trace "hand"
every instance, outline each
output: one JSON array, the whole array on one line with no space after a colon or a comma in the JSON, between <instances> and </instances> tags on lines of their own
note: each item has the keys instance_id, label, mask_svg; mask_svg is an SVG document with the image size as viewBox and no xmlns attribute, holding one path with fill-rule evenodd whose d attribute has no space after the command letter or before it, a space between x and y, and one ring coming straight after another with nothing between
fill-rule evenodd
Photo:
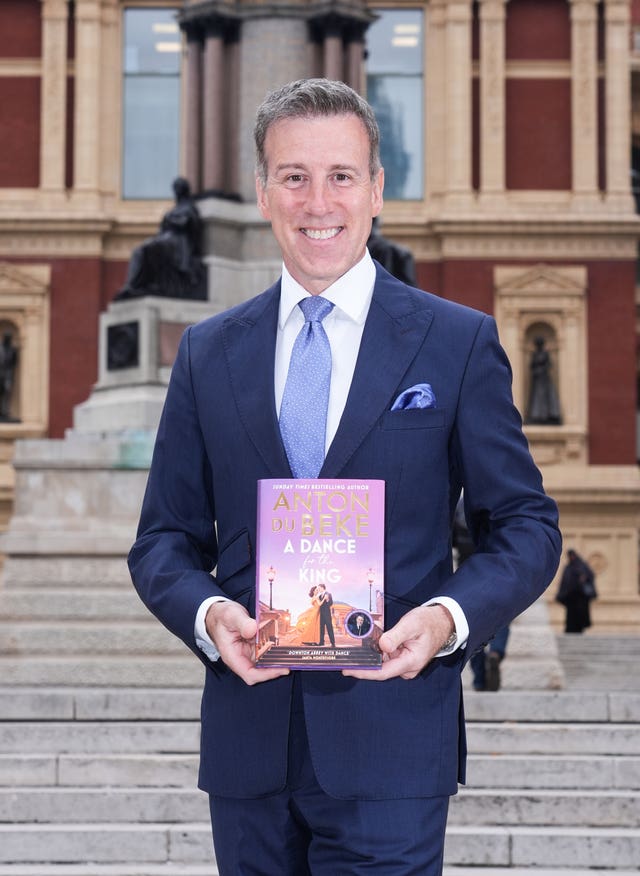
<instances>
[{"instance_id":1,"label":"hand","mask_svg":"<svg viewBox=\"0 0 640 876\"><path fill-rule=\"evenodd\" d=\"M403 616L395 626L381 635L378 645L383 655L383 662L380 670L344 670L343 675L367 680L382 681L395 677L406 679L414 679L442 648L454 629L452 614L441 604L429 606L421 606L413 609Z\"/></svg>"},{"instance_id":2,"label":"hand","mask_svg":"<svg viewBox=\"0 0 640 876\"><path fill-rule=\"evenodd\" d=\"M208 634L214 642L225 664L249 686L289 674L288 668L255 668L255 641L257 629L257 623L239 603L230 601L213 603L209 608L205 618L205 623Z\"/></svg>"}]
</instances>

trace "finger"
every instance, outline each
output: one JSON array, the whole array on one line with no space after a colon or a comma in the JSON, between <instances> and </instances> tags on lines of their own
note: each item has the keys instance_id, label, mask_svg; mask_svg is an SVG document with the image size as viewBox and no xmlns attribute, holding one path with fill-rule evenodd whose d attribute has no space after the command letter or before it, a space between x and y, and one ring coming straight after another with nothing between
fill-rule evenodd
<instances>
[{"instance_id":1,"label":"finger","mask_svg":"<svg viewBox=\"0 0 640 876\"><path fill-rule=\"evenodd\" d=\"M400 677L409 679L414 677L418 674L418 670L415 664L415 658L407 651L400 653L398 656L383 662L379 670L343 670L343 675L356 678L363 680L382 681L397 677Z\"/></svg>"}]
</instances>

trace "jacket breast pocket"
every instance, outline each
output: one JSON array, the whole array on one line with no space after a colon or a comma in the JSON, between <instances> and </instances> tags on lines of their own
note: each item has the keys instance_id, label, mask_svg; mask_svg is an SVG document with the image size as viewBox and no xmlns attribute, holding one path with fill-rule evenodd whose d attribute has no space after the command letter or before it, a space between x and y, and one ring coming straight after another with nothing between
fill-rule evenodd
<instances>
[{"instance_id":1,"label":"jacket breast pocket","mask_svg":"<svg viewBox=\"0 0 640 876\"><path fill-rule=\"evenodd\" d=\"M444 428L446 424L446 413L444 409L440 408L424 408L422 409L408 409L393 411L388 411L382 416L381 427L384 430L434 429Z\"/></svg>"}]
</instances>

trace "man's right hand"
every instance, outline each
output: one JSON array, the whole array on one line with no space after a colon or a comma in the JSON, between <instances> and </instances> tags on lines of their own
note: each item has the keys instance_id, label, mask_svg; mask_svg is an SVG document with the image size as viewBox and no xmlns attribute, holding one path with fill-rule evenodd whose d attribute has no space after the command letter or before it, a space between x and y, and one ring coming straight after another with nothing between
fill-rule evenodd
<instances>
[{"instance_id":1,"label":"man's right hand","mask_svg":"<svg viewBox=\"0 0 640 876\"><path fill-rule=\"evenodd\" d=\"M210 606L205 617L205 623L207 632L215 644L225 664L249 686L289 674L289 668L255 668L255 646L257 623L239 603L230 601L214 603Z\"/></svg>"}]
</instances>

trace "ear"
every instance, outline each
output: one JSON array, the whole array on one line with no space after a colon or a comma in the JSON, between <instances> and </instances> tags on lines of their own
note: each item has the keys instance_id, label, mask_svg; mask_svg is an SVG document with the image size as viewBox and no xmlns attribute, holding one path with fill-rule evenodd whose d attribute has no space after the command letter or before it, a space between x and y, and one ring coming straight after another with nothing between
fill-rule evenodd
<instances>
[{"instance_id":1,"label":"ear","mask_svg":"<svg viewBox=\"0 0 640 876\"><path fill-rule=\"evenodd\" d=\"M271 219L267 195L260 177L256 174L255 183L256 187L257 203L260 212L263 218L267 220Z\"/></svg>"},{"instance_id":2,"label":"ear","mask_svg":"<svg viewBox=\"0 0 640 876\"><path fill-rule=\"evenodd\" d=\"M372 184L372 217L378 216L382 210L383 204L384 174L384 169L380 168Z\"/></svg>"}]
</instances>

